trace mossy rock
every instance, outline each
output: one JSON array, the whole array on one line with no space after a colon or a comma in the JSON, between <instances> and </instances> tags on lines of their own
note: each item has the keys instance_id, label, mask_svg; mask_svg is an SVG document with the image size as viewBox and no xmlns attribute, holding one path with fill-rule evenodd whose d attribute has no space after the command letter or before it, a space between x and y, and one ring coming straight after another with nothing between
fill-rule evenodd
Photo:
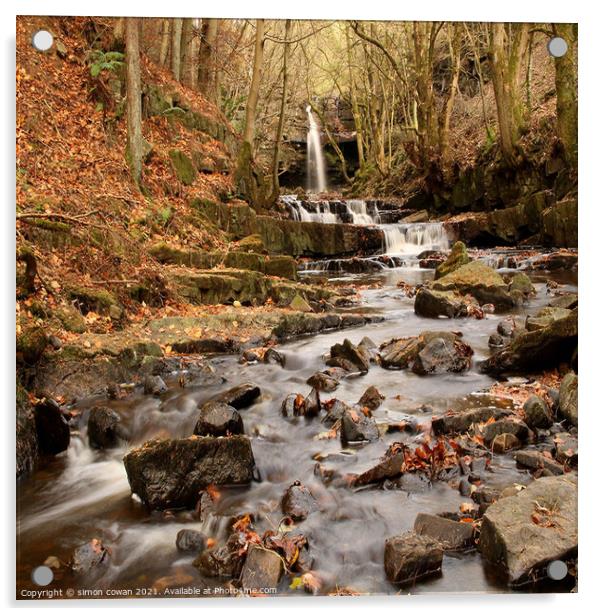
<instances>
[{"instance_id":1,"label":"mossy rock","mask_svg":"<svg viewBox=\"0 0 602 616\"><path fill-rule=\"evenodd\" d=\"M77 309L72 306L61 306L55 310L55 316L58 318L65 330L75 333L82 333L86 331L86 323L81 313Z\"/></svg>"},{"instance_id":2,"label":"mossy rock","mask_svg":"<svg viewBox=\"0 0 602 616\"><path fill-rule=\"evenodd\" d=\"M525 298L534 296L536 294L536 290L531 281L528 275L522 272L518 272L512 276L509 286L509 291L511 292L516 291L523 295Z\"/></svg>"},{"instance_id":3,"label":"mossy rock","mask_svg":"<svg viewBox=\"0 0 602 616\"><path fill-rule=\"evenodd\" d=\"M16 339L16 348L17 362L30 366L35 365L41 358L48 343L48 339L44 328L37 326L26 327Z\"/></svg>"},{"instance_id":4,"label":"mossy rock","mask_svg":"<svg viewBox=\"0 0 602 616\"><path fill-rule=\"evenodd\" d=\"M447 291L456 291L462 294L470 294L482 304L490 303L494 304L497 310L509 309L516 305L516 301L508 291L507 286L503 279L494 269L479 261L473 261L462 266L432 283L432 289Z\"/></svg>"},{"instance_id":5,"label":"mossy rock","mask_svg":"<svg viewBox=\"0 0 602 616\"><path fill-rule=\"evenodd\" d=\"M559 202L545 210L542 215L542 239L548 245L560 247L577 247L578 243L578 205L576 199L568 199Z\"/></svg>"},{"instance_id":6,"label":"mossy rock","mask_svg":"<svg viewBox=\"0 0 602 616\"><path fill-rule=\"evenodd\" d=\"M67 296L72 300L76 301L82 313L86 314L91 311L103 314L107 314L112 306L118 305L116 298L108 291L104 289L91 288L76 286L67 286L65 289Z\"/></svg>"},{"instance_id":7,"label":"mossy rock","mask_svg":"<svg viewBox=\"0 0 602 616\"><path fill-rule=\"evenodd\" d=\"M437 266L435 273L435 279L441 278L463 266L471 261L471 259L468 255L466 245L460 241L456 241L453 246L451 252L445 261Z\"/></svg>"},{"instance_id":8,"label":"mossy rock","mask_svg":"<svg viewBox=\"0 0 602 616\"><path fill-rule=\"evenodd\" d=\"M296 311L305 312L314 312L309 304L300 294L296 293L289 305L289 308Z\"/></svg>"},{"instance_id":9,"label":"mossy rock","mask_svg":"<svg viewBox=\"0 0 602 616\"><path fill-rule=\"evenodd\" d=\"M174 170L179 181L186 185L192 185L197 175L197 171L191 159L180 150L174 149L169 151L169 154Z\"/></svg>"},{"instance_id":10,"label":"mossy rock","mask_svg":"<svg viewBox=\"0 0 602 616\"><path fill-rule=\"evenodd\" d=\"M292 280L298 280L297 269L297 263L292 257L284 256L273 256L266 259L264 265L265 274L271 276L275 276Z\"/></svg>"},{"instance_id":11,"label":"mossy rock","mask_svg":"<svg viewBox=\"0 0 602 616\"><path fill-rule=\"evenodd\" d=\"M261 237L259 234L254 234L247 236L238 241L236 245L233 249L238 252L251 252L260 253L265 251L265 246Z\"/></svg>"}]
</instances>

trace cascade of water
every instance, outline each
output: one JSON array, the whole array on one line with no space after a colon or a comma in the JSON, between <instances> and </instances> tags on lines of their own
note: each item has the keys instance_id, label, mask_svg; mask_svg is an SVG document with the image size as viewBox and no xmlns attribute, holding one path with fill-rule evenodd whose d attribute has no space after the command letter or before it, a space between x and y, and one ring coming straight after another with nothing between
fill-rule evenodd
<instances>
[{"instance_id":1,"label":"cascade of water","mask_svg":"<svg viewBox=\"0 0 602 616\"><path fill-rule=\"evenodd\" d=\"M352 199L345 202L347 210L352 216L354 224L366 225L377 224L379 223L379 218L378 213L375 218L369 214L367 209L367 205L364 200L356 199Z\"/></svg>"},{"instance_id":2,"label":"cascade of water","mask_svg":"<svg viewBox=\"0 0 602 616\"><path fill-rule=\"evenodd\" d=\"M417 254L425 250L446 250L449 246L447 235L443 226L441 223L414 223L412 224L395 224L381 225L384 235L385 241L386 253L390 255L403 254Z\"/></svg>"},{"instance_id":3,"label":"cascade of water","mask_svg":"<svg viewBox=\"0 0 602 616\"><path fill-rule=\"evenodd\" d=\"M316 121L312 113L311 106L308 105L306 109L308 117L309 127L307 135L307 166L308 188L309 192L323 192L327 189L325 163L320 138L320 132Z\"/></svg>"}]
</instances>

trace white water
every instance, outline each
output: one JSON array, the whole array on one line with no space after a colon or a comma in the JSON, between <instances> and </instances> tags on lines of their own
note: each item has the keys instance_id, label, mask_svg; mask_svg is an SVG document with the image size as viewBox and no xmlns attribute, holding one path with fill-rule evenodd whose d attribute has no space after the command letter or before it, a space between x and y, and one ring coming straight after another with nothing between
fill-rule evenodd
<instances>
[{"instance_id":1,"label":"white water","mask_svg":"<svg viewBox=\"0 0 602 616\"><path fill-rule=\"evenodd\" d=\"M314 117L311 110L311 106L308 105L306 109L308 117L309 127L307 135L307 167L308 191L320 193L327 190L325 163L320 138L320 130Z\"/></svg>"},{"instance_id":2,"label":"white water","mask_svg":"<svg viewBox=\"0 0 602 616\"><path fill-rule=\"evenodd\" d=\"M378 226L383 230L385 246L385 253L392 256L399 255L405 256L416 255L425 250L447 250L449 246L449 241L442 223L435 222L380 224L381 218L376 205L369 208L365 200L355 199L332 202L328 201L302 202L294 195L284 195L281 200L287 205L294 219L300 221L326 223L330 224L348 222L350 218L353 224ZM343 220L337 213L342 206L345 210L347 220ZM309 211L309 205L315 211Z\"/></svg>"}]
</instances>

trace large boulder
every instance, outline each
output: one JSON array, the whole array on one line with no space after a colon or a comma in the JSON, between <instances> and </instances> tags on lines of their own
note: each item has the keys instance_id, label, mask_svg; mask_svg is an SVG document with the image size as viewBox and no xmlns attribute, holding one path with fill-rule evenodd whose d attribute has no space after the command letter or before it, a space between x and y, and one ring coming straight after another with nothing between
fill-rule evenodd
<instances>
[{"instance_id":1,"label":"large boulder","mask_svg":"<svg viewBox=\"0 0 602 616\"><path fill-rule=\"evenodd\" d=\"M516 334L508 345L488 358L482 365L483 372L491 374L498 374L504 372L538 371L555 366L564 361L570 361L576 348L578 333L578 320L577 307L569 315L554 321L547 326L533 331L522 331Z\"/></svg>"},{"instance_id":2,"label":"large boulder","mask_svg":"<svg viewBox=\"0 0 602 616\"><path fill-rule=\"evenodd\" d=\"M569 421L573 426L578 427L578 378L576 374L572 372L564 376L560 386L559 395L559 411L562 417Z\"/></svg>"},{"instance_id":3,"label":"large boulder","mask_svg":"<svg viewBox=\"0 0 602 616\"><path fill-rule=\"evenodd\" d=\"M183 439L152 440L127 453L124 459L125 468L132 492L138 495L142 501L152 509L164 509L174 507L194 507L202 489L210 485L245 485L252 481L255 464L250 440L243 436L233 436L225 438L191 436Z\"/></svg>"},{"instance_id":4,"label":"large boulder","mask_svg":"<svg viewBox=\"0 0 602 616\"><path fill-rule=\"evenodd\" d=\"M415 581L422 578L439 573L441 569L443 556L443 550L439 542L428 537L419 535L413 532L410 532L387 539L385 543L384 560L385 571L389 581L398 584L402 584Z\"/></svg>"},{"instance_id":5,"label":"large boulder","mask_svg":"<svg viewBox=\"0 0 602 616\"><path fill-rule=\"evenodd\" d=\"M527 316L525 323L525 329L528 331L533 331L547 327L553 323L553 322L566 317L570 315L571 310L566 308L549 306L543 308L534 316Z\"/></svg>"},{"instance_id":6,"label":"large boulder","mask_svg":"<svg viewBox=\"0 0 602 616\"><path fill-rule=\"evenodd\" d=\"M510 411L496 407L481 407L459 412L450 412L441 416L433 416L431 425L433 433L436 435L467 432L475 425L486 422L490 420L496 420L509 414Z\"/></svg>"},{"instance_id":7,"label":"large boulder","mask_svg":"<svg viewBox=\"0 0 602 616\"><path fill-rule=\"evenodd\" d=\"M512 496L500 499L489 506L483 518L480 537L480 547L483 557L496 565L506 573L509 585L513 586L531 582L545 575L545 566L552 561L565 559L576 553L578 543L577 522L577 478L573 473L560 476L537 479L525 489Z\"/></svg>"},{"instance_id":8,"label":"large boulder","mask_svg":"<svg viewBox=\"0 0 602 616\"><path fill-rule=\"evenodd\" d=\"M381 345L379 353L380 363L384 368L395 369L401 369L410 368L418 374L438 373L447 371L452 372L461 372L469 368L473 351L470 346L462 342L460 337L452 332L426 331L417 336L391 340Z\"/></svg>"},{"instance_id":9,"label":"large boulder","mask_svg":"<svg viewBox=\"0 0 602 616\"><path fill-rule=\"evenodd\" d=\"M466 317L469 313L469 306L477 307L475 302L468 297L465 297L454 291L439 291L426 287L422 287L418 291L415 297L414 306L414 310L417 315L429 318L437 318L442 315L449 318Z\"/></svg>"},{"instance_id":10,"label":"large boulder","mask_svg":"<svg viewBox=\"0 0 602 616\"><path fill-rule=\"evenodd\" d=\"M40 453L44 455L56 455L64 451L69 447L70 441L70 430L69 425L58 404L53 399L44 399L34 407L35 424L39 448Z\"/></svg>"},{"instance_id":11,"label":"large boulder","mask_svg":"<svg viewBox=\"0 0 602 616\"><path fill-rule=\"evenodd\" d=\"M468 255L466 245L461 241L456 241L452 247L452 249L449 255L445 261L436 267L435 276L435 280L443 277L471 261L471 259Z\"/></svg>"},{"instance_id":12,"label":"large boulder","mask_svg":"<svg viewBox=\"0 0 602 616\"><path fill-rule=\"evenodd\" d=\"M246 592L250 592L254 594L265 593L270 589L276 589L283 570L283 560L275 551L267 549L257 545L252 545L249 549L241 574L241 587Z\"/></svg>"},{"instance_id":13,"label":"large boulder","mask_svg":"<svg viewBox=\"0 0 602 616\"><path fill-rule=\"evenodd\" d=\"M225 436L244 433L244 427L242 418L235 408L222 402L210 402L204 404L200 409L200 414L194 430L194 434L200 436Z\"/></svg>"},{"instance_id":14,"label":"large boulder","mask_svg":"<svg viewBox=\"0 0 602 616\"><path fill-rule=\"evenodd\" d=\"M508 286L500 275L494 269L479 261L473 261L432 282L431 288L442 291L456 291L462 294L470 294L482 304L493 304L499 310L511 309L517 303L508 290Z\"/></svg>"}]
</instances>

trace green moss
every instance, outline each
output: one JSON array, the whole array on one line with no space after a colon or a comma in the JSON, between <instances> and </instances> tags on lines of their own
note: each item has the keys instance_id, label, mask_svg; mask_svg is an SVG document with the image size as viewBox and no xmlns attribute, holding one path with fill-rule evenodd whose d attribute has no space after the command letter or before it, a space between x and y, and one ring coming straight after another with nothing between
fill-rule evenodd
<instances>
[{"instance_id":1,"label":"green moss","mask_svg":"<svg viewBox=\"0 0 602 616\"><path fill-rule=\"evenodd\" d=\"M197 172L190 158L180 150L174 149L169 151L169 155L177 177L184 185L192 185L197 175Z\"/></svg>"},{"instance_id":2,"label":"green moss","mask_svg":"<svg viewBox=\"0 0 602 616\"><path fill-rule=\"evenodd\" d=\"M435 273L435 279L441 278L463 266L471 261L470 257L468 255L466 245L460 241L456 241L453 246L451 253L445 261L437 266Z\"/></svg>"},{"instance_id":3,"label":"green moss","mask_svg":"<svg viewBox=\"0 0 602 616\"><path fill-rule=\"evenodd\" d=\"M104 289L90 288L72 285L65 288L68 297L73 300L77 301L82 312L85 313L92 311L102 313L106 313L112 306L117 305L117 300L110 292Z\"/></svg>"},{"instance_id":4,"label":"green moss","mask_svg":"<svg viewBox=\"0 0 602 616\"><path fill-rule=\"evenodd\" d=\"M75 333L82 333L86 331L86 323L80 312L72 306L63 306L56 309L55 313L65 330Z\"/></svg>"}]
</instances>

